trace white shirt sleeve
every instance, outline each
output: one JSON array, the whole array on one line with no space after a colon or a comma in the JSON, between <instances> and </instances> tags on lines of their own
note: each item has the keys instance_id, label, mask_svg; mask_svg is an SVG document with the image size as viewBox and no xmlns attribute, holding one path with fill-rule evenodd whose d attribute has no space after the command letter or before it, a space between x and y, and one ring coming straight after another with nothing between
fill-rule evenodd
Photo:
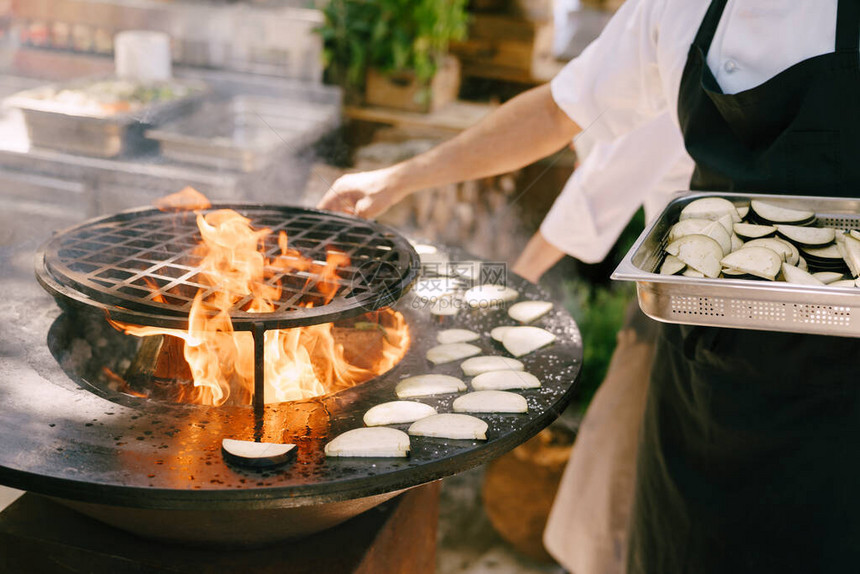
<instances>
[{"instance_id":1,"label":"white shirt sleeve","mask_svg":"<svg viewBox=\"0 0 860 574\"><path fill-rule=\"evenodd\" d=\"M580 56L567 64L551 82L551 92L557 105L584 130L595 132L594 137L599 140L615 139L661 114L668 106L658 64L659 15L663 7L663 0L627 0L611 20L602 33Z\"/></svg>"},{"instance_id":2,"label":"white shirt sleeve","mask_svg":"<svg viewBox=\"0 0 860 574\"><path fill-rule=\"evenodd\" d=\"M637 209L644 203L646 207L646 216L649 220L658 214L675 192L688 189L693 163L685 151L680 132L668 113L664 113L636 130L611 142L598 142L569 180L539 228L546 240L569 255L588 263L596 263L604 259Z\"/></svg>"}]
</instances>

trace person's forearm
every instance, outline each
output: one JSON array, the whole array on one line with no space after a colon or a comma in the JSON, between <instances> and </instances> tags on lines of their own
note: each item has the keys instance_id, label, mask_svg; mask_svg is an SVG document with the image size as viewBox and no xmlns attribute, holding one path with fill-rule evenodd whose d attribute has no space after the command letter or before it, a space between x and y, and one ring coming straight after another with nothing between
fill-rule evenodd
<instances>
[{"instance_id":1,"label":"person's forearm","mask_svg":"<svg viewBox=\"0 0 860 574\"><path fill-rule=\"evenodd\" d=\"M534 234L513 266L512 271L517 274L533 283L537 283L541 276L564 256L564 252L557 248L546 240L539 230Z\"/></svg>"},{"instance_id":2,"label":"person's forearm","mask_svg":"<svg viewBox=\"0 0 860 574\"><path fill-rule=\"evenodd\" d=\"M391 175L396 186L404 195L418 190L505 173L521 168L553 153L568 144L581 129L555 104L548 84L523 93L500 107L476 125L437 147L391 168Z\"/></svg>"}]
</instances>

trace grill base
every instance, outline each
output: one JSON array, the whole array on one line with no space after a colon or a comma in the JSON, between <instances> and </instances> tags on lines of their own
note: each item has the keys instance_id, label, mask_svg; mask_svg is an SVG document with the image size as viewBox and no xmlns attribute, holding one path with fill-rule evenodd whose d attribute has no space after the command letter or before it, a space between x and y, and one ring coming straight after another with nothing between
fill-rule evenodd
<instances>
[{"instance_id":1,"label":"grill base","mask_svg":"<svg viewBox=\"0 0 860 574\"><path fill-rule=\"evenodd\" d=\"M146 540L102 524L37 495L26 494L0 515L0 572L50 572L59 571L90 572L94 574L122 572L195 572L201 574L263 573L288 571L294 574L400 572L411 574L432 574L435 570L436 533L438 512L439 482L412 490L327 532L303 539L300 543L286 543L250 550L196 549ZM159 528L170 525L170 516L162 516ZM237 524L236 535L241 532Z\"/></svg>"}]
</instances>

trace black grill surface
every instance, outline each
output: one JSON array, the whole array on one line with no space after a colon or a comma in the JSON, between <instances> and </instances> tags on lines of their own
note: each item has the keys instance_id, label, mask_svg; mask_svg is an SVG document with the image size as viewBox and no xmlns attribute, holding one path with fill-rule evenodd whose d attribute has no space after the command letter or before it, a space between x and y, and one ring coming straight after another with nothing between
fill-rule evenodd
<instances>
[{"instance_id":1,"label":"black grill surface","mask_svg":"<svg viewBox=\"0 0 860 574\"><path fill-rule=\"evenodd\" d=\"M205 297L218 287L207 284L199 269L200 258L194 252L201 240L194 213L141 209L92 220L57 234L43 246L38 255L37 279L62 304L72 301L102 308L117 320L140 324L184 329L195 294L202 289ZM280 231L286 231L290 248L313 260L318 267L324 265L328 248L348 255L352 263L339 269L334 298L327 303L317 288L321 278L314 270L283 272L273 269L267 283L281 285L282 293L274 312L262 314L243 311L250 298L237 302L231 313L235 329L250 329L253 324L267 328L288 328L332 321L357 315L392 304L410 287L418 272L418 256L407 241L395 231L375 223L343 215L289 206L232 204L214 206L210 209L232 209L249 218L256 229L267 228L272 231L265 240L265 256L271 260L279 255L278 236Z\"/></svg>"}]
</instances>

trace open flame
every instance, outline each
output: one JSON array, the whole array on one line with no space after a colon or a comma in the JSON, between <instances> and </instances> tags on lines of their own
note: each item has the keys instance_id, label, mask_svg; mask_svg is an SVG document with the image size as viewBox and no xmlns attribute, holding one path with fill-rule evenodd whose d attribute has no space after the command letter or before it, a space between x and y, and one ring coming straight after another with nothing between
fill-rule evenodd
<instances>
[{"instance_id":1,"label":"open flame","mask_svg":"<svg viewBox=\"0 0 860 574\"><path fill-rule=\"evenodd\" d=\"M263 245L271 230L253 228L249 219L232 210L224 209L197 214L197 224L203 240L193 253L200 258L200 281L209 286L198 291L191 306L188 331L127 324L109 320L114 327L136 336L166 335L183 341L183 355L191 374L194 387L182 389L179 401L210 405L251 404L254 386L254 348L252 334L234 330L229 312L242 302L242 310L252 313L273 312L281 295L281 284L269 280L277 273L308 271L308 281L316 280L315 288L326 304L337 294L339 270L351 263L347 254L329 249L324 263L307 258L288 246L288 238L282 231L278 238L280 253L270 259L265 256ZM403 356L409 344L408 328L401 314L388 308L367 315L343 327L330 323L283 330L270 330L265 333L265 402L279 402L305 399L337 391L365 381L392 368Z\"/></svg>"}]
</instances>

